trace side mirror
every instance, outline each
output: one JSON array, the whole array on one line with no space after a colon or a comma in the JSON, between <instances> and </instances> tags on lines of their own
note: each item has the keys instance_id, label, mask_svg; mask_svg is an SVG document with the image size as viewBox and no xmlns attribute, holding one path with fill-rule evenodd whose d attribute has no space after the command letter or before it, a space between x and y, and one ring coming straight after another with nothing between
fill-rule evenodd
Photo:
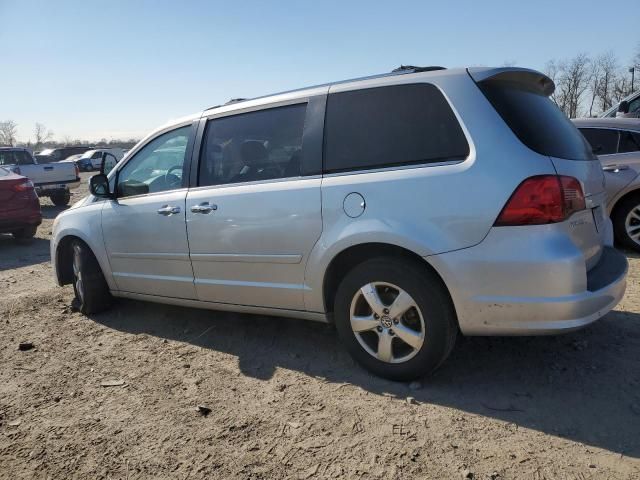
<instances>
[{"instance_id":1,"label":"side mirror","mask_svg":"<svg viewBox=\"0 0 640 480\"><path fill-rule=\"evenodd\" d=\"M621 101L618 107L618 112L620 113L627 114L629 111L629 102L624 100L622 101Z\"/></svg>"},{"instance_id":2,"label":"side mirror","mask_svg":"<svg viewBox=\"0 0 640 480\"><path fill-rule=\"evenodd\" d=\"M91 194L97 197L102 198L112 198L109 186L109 181L106 175L102 173L92 176L89 183L89 190Z\"/></svg>"},{"instance_id":3,"label":"side mirror","mask_svg":"<svg viewBox=\"0 0 640 480\"><path fill-rule=\"evenodd\" d=\"M102 152L102 158L100 170L100 173L104 175L108 175L111 170L118 164L118 160L113 154L106 152Z\"/></svg>"}]
</instances>

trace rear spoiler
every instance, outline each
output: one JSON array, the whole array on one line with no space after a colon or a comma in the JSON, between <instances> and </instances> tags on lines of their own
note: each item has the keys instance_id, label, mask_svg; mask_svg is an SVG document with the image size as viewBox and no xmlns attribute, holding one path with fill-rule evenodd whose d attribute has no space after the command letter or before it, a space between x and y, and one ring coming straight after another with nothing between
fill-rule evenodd
<instances>
[{"instance_id":1,"label":"rear spoiler","mask_svg":"<svg viewBox=\"0 0 640 480\"><path fill-rule=\"evenodd\" d=\"M474 68L468 68L467 71L473 80L477 83L493 81L515 83L523 86L530 90L548 97L555 91L555 84L549 77L538 71L524 68L513 67L493 68L486 68L476 67Z\"/></svg>"}]
</instances>

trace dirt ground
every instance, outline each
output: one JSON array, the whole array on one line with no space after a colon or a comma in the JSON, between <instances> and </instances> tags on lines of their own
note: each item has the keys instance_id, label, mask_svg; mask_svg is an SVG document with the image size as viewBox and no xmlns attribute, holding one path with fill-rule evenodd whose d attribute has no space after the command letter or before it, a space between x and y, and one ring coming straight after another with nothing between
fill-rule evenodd
<instances>
[{"instance_id":1,"label":"dirt ground","mask_svg":"<svg viewBox=\"0 0 640 480\"><path fill-rule=\"evenodd\" d=\"M18 245L9 236L0 236L0 478L102 479L417 478L440 479L640 479L640 256L629 254L631 266L627 295L615 311L587 329L563 336L530 338L460 338L452 356L438 372L418 385L398 384L376 378L362 370L344 353L331 326L302 321L196 310L121 300L111 311L87 318L71 309L72 287L58 288L52 278L48 247L53 219L60 210L43 199L44 222L32 244ZM29 341L36 348L19 352L18 343ZM198 411L198 405L212 409L207 416Z\"/></svg>"}]
</instances>

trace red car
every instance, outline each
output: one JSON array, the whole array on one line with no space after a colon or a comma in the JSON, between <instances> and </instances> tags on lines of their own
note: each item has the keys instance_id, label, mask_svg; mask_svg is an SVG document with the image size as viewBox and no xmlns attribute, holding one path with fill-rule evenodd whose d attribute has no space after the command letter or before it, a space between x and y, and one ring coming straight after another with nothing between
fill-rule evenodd
<instances>
[{"instance_id":1,"label":"red car","mask_svg":"<svg viewBox=\"0 0 640 480\"><path fill-rule=\"evenodd\" d=\"M38 196L35 192L33 183L27 178L16 174L4 168L0 168L0 233L12 233L16 239L28 239L34 236L42 218Z\"/></svg>"}]
</instances>

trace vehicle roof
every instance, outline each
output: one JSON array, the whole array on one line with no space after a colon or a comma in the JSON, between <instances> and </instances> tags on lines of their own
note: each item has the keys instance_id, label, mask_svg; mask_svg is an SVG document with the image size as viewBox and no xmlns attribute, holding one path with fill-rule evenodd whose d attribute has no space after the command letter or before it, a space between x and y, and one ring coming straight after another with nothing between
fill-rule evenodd
<instances>
[{"instance_id":1,"label":"vehicle roof","mask_svg":"<svg viewBox=\"0 0 640 480\"><path fill-rule=\"evenodd\" d=\"M30 150L24 147L0 147L0 150L4 151L13 150L28 151Z\"/></svg>"},{"instance_id":2,"label":"vehicle roof","mask_svg":"<svg viewBox=\"0 0 640 480\"><path fill-rule=\"evenodd\" d=\"M441 67L401 67L393 71L384 73L350 79L342 80L280 92L252 98L241 99L235 98L231 101L224 104L208 108L201 112L169 121L143 138L141 142L163 130L167 130L177 125L197 120L201 117L215 113L225 113L265 104L272 98L274 103L281 101L288 101L324 93L332 86L363 83L363 88L370 88L376 85L375 80L384 80L393 77L404 77L409 76L417 81L430 78L462 75L466 76L471 75L477 82L494 76L512 72L534 74L547 80L552 92L555 87L550 79L545 75L537 71L519 67L475 67L467 68L463 67L450 69ZM380 82L381 85L389 82Z\"/></svg>"},{"instance_id":3,"label":"vehicle roof","mask_svg":"<svg viewBox=\"0 0 640 480\"><path fill-rule=\"evenodd\" d=\"M576 127L597 127L615 129L620 129L640 131L640 119L636 118L588 118L574 119L573 121Z\"/></svg>"}]
</instances>

